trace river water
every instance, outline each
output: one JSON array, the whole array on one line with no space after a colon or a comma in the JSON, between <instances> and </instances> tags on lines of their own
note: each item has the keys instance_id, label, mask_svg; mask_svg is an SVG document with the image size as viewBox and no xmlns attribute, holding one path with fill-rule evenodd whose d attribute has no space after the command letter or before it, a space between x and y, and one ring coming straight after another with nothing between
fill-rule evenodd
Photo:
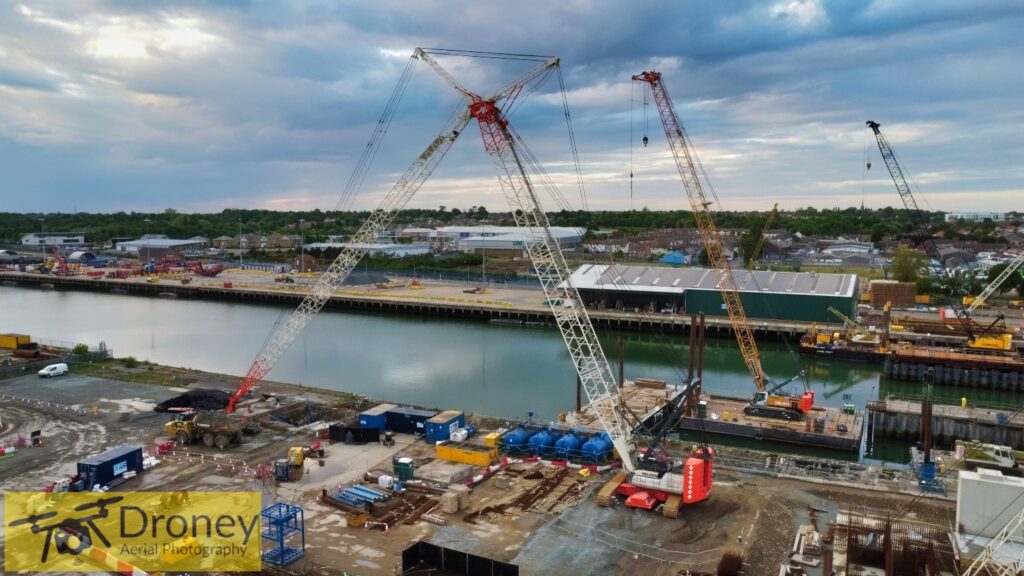
<instances>
[{"instance_id":1,"label":"river water","mask_svg":"<svg viewBox=\"0 0 1024 576\"><path fill-rule=\"evenodd\" d=\"M544 420L575 407L575 378L567 352L556 329L523 327L475 321L368 314L327 310L318 315L268 376L272 380L358 393L378 399L513 418L525 417L531 411ZM293 308L184 299L169 299L0 285L0 332L28 333L34 337L95 345L104 340L118 357L131 356L156 363L238 375L244 374L275 323L291 312ZM882 381L880 366L798 357L796 343L760 342L764 367L771 377L780 381L806 369L820 405L840 406L847 400L861 407L881 393L918 393L921 385ZM626 377L652 377L678 382L685 369L688 339L603 330L599 334L610 360L616 363L618 338L625 339ZM710 337L705 350L705 391L745 397L754 389L733 339ZM998 392L971 390L970 398L1013 405L1021 400ZM941 388L937 396L958 400L961 389Z\"/></svg>"}]
</instances>

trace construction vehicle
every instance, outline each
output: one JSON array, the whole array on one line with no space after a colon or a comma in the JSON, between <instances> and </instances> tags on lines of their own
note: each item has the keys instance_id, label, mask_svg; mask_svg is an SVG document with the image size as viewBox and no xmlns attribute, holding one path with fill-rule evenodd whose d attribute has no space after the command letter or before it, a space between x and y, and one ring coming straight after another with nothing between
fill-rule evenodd
<instances>
[{"instance_id":1,"label":"construction vehicle","mask_svg":"<svg viewBox=\"0 0 1024 576\"><path fill-rule=\"evenodd\" d=\"M57 247L53 246L51 250L52 260L49 260L40 267L40 272L44 274L51 274L55 276L74 276L75 272L66 262L61 255Z\"/></svg>"},{"instance_id":2,"label":"construction vehicle","mask_svg":"<svg viewBox=\"0 0 1024 576\"><path fill-rule=\"evenodd\" d=\"M216 447L222 449L241 442L242 435L246 427L246 422L218 415L208 411L187 411L177 415L175 419L164 424L164 433L175 440L181 445L189 444L198 440L208 447Z\"/></svg>"},{"instance_id":3,"label":"construction vehicle","mask_svg":"<svg viewBox=\"0 0 1024 576\"><path fill-rule=\"evenodd\" d=\"M579 381L589 400L589 407L608 436L622 461L624 471L611 480L602 490L612 487L619 494L632 490L648 494L643 507L652 499L664 503L662 513L669 517L675 517L681 504L691 504L705 500L712 489L712 452L707 448L682 461L664 459L660 468L652 470L635 461L633 427L626 423L621 398L617 395L614 375L597 338L582 299L572 282L570 272L561 249L551 234L548 218L541 206L523 163L530 153L510 129L508 120L493 99L485 99L465 88L421 48L415 55L428 64L455 89L468 98L470 115L477 120L485 148L498 172L499 183L510 204L512 217L522 230L531 232L524 244L551 310L576 368ZM542 68L557 65L557 59L550 59Z\"/></svg>"},{"instance_id":4,"label":"construction vehicle","mask_svg":"<svg viewBox=\"0 0 1024 576\"><path fill-rule=\"evenodd\" d=\"M973 467L982 467L999 469L1005 471L1011 471L1020 469L1024 460L1024 452L1017 451L1008 446L997 445L976 441L969 441L957 440L955 444L958 455L963 450L963 462Z\"/></svg>"},{"instance_id":5,"label":"construction vehicle","mask_svg":"<svg viewBox=\"0 0 1024 576\"><path fill-rule=\"evenodd\" d=\"M191 268L195 273L205 277L215 277L226 269L226 266L222 264L216 264L212 266L205 266L202 261L200 261L191 263Z\"/></svg>"},{"instance_id":6,"label":"construction vehicle","mask_svg":"<svg viewBox=\"0 0 1024 576\"><path fill-rule=\"evenodd\" d=\"M773 385L763 369L759 352L713 217L698 174L696 155L691 149L659 72L646 71L632 77L634 81L645 82L650 86L667 138L692 209L700 236L711 266L715 272L722 298L743 358L756 387L752 402L745 410L748 415L800 421L814 406L814 393L808 386L799 397L781 394L782 387L797 377L791 378L782 385Z\"/></svg>"},{"instance_id":7,"label":"construction vehicle","mask_svg":"<svg viewBox=\"0 0 1024 576\"><path fill-rule=\"evenodd\" d=\"M323 274L319 276L293 314L272 330L227 406L227 413L233 412L237 403L262 380L284 354L304 328L321 309L365 255L367 248L379 235L389 228L395 217L419 189L457 140L471 120L470 112L460 103L451 118L440 132L427 146L386 195ZM556 63L539 67L491 96L488 101L496 103L519 93L524 85L550 69ZM368 144L350 183L357 181L360 170L366 170L361 163L369 161L379 148L377 139L385 132L375 131ZM403 75L396 87L393 97L397 98L404 90L409 75ZM385 126L390 123L393 107L388 107L377 125ZM410 66L418 60L415 56L410 60Z\"/></svg>"},{"instance_id":8,"label":"construction vehicle","mask_svg":"<svg viewBox=\"0 0 1024 576\"><path fill-rule=\"evenodd\" d=\"M991 282L979 296L975 297L968 296L964 298L964 305L968 305L967 312L970 314L976 309L985 305L988 298L1011 276L1024 264L1024 253L1022 253L1009 263L1006 268Z\"/></svg>"},{"instance_id":9,"label":"construction vehicle","mask_svg":"<svg viewBox=\"0 0 1024 576\"><path fill-rule=\"evenodd\" d=\"M746 262L746 265L749 269L753 263L760 257L768 231L770 230L778 211L778 203L775 203L772 208L765 221L762 231L754 248Z\"/></svg>"},{"instance_id":10,"label":"construction vehicle","mask_svg":"<svg viewBox=\"0 0 1024 576\"><path fill-rule=\"evenodd\" d=\"M1024 255L1017 258L1013 264L977 298L965 309L965 298L958 298L948 286L953 276L947 269L936 244L929 240L924 242L925 252L933 259L939 263L939 277L946 295L947 304L952 310L955 317L951 319L951 330L963 331L966 335L965 351L978 351L984 353L1012 351L1012 336L1008 339L1006 334L992 329L1005 318L1000 314L988 327L981 327L971 316L974 310L980 306L1024 260ZM904 176L903 170L890 146L881 131L879 123L870 120L865 123L873 132L876 138L879 150L903 203L908 210L919 211L919 207ZM926 221L922 226L921 234L928 235Z\"/></svg>"},{"instance_id":11,"label":"construction vehicle","mask_svg":"<svg viewBox=\"0 0 1024 576\"><path fill-rule=\"evenodd\" d=\"M886 304L883 333L879 334L871 331L833 307L827 309L842 320L846 328L846 331L819 331L816 324L812 325L811 330L802 336L800 343L801 352L809 355L877 363L882 363L889 349L888 332L890 306Z\"/></svg>"},{"instance_id":12,"label":"construction vehicle","mask_svg":"<svg viewBox=\"0 0 1024 576\"><path fill-rule=\"evenodd\" d=\"M366 246L389 226L398 210L402 209L430 175L473 118L477 120L485 149L498 173L499 183L509 204L513 219L525 234L524 245L547 300L564 302L559 306L551 305L553 315L598 425L605 430L615 451L622 460L623 474L632 484L664 495L667 509L678 509L679 503L695 503L707 498L711 489L711 452L686 460L684 465L662 474L639 470L635 463L634 427L626 422L612 370L604 354L560 248L550 231L550 224L522 162L532 162L530 152L511 131L508 121L498 104L529 92L523 89L532 81L558 68L558 58L501 55L540 63L516 81L486 98L465 89L423 49L416 49L409 65L424 61L469 101L460 104L447 124L400 178L324 273L318 278L294 313L274 328L229 403L228 412L233 412L237 402L265 376L365 254ZM433 50L432 53L473 57L495 57L484 53ZM370 158L377 150L377 138L387 130L377 130L371 138L366 154ZM386 127L395 106L389 105L379 124ZM408 79L407 73L401 79L394 94L401 95Z\"/></svg>"}]
</instances>

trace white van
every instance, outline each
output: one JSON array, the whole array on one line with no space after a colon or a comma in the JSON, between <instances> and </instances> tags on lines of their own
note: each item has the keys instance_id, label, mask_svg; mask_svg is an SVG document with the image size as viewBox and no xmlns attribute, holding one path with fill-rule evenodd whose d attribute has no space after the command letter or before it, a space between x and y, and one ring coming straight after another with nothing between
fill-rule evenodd
<instances>
[{"instance_id":1,"label":"white van","mask_svg":"<svg viewBox=\"0 0 1024 576\"><path fill-rule=\"evenodd\" d=\"M59 363L47 366L36 373L43 378L47 378L67 374L69 370L67 363Z\"/></svg>"}]
</instances>

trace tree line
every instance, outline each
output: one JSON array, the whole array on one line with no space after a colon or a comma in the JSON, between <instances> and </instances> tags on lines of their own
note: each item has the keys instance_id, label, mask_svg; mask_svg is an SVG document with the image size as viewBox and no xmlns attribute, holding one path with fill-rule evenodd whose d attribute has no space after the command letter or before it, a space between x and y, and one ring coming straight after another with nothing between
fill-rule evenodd
<instances>
[{"instance_id":1,"label":"tree line","mask_svg":"<svg viewBox=\"0 0 1024 576\"><path fill-rule=\"evenodd\" d=\"M307 237L320 241L329 235L352 234L369 215L367 211L338 212L317 210L293 212L262 210L227 209L217 213L186 213L168 209L157 213L129 212L97 213L0 213L0 243L15 244L24 233L41 231L85 233L88 241L98 243L125 237L137 238L147 232L163 234L173 238L234 236L240 233L298 233L300 226ZM792 211L779 212L772 227L806 235L865 235L876 241L888 236L911 235L925 227L933 234L941 232L945 239L968 239L994 243L997 224L989 220L977 223L958 222L946 223L942 212L917 212L895 208L871 209L852 208L829 210L802 208ZM586 228L591 231L607 230L619 233L632 233L669 228L694 228L695 221L690 211L655 211L646 209L619 211L561 211L548 213L552 225ZM477 224L514 225L508 213L491 213L482 205L464 209L441 206L436 209L409 209L401 211L395 218L395 225L440 226L454 224ZM716 224L723 228L739 228L748 231L747 244L753 245L753 236L758 236L768 213L720 211L715 213ZM1012 220L1020 224L1020 214L1014 214Z\"/></svg>"}]
</instances>

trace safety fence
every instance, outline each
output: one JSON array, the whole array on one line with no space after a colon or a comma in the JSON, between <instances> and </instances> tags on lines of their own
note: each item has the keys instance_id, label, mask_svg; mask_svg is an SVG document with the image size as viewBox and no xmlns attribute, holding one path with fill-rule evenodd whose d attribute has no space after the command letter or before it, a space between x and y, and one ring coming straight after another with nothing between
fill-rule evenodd
<instances>
[{"instance_id":1,"label":"safety fence","mask_svg":"<svg viewBox=\"0 0 1024 576\"><path fill-rule=\"evenodd\" d=\"M62 349L65 353L58 356L52 356L24 363L14 364L7 366L0 366L0 379L10 378L27 374L33 373L49 365L57 363L65 363L71 365L94 361L104 360L112 357L113 351L110 349L94 350L81 354L73 354L67 349Z\"/></svg>"}]
</instances>

